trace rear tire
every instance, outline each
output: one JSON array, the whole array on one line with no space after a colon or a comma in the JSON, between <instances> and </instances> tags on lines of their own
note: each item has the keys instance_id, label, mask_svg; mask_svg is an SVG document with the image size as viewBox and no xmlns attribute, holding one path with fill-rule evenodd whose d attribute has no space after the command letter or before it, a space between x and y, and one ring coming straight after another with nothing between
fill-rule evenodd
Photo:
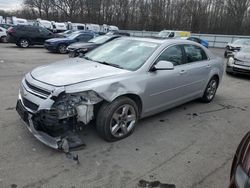
<instances>
[{"instance_id":1,"label":"rear tire","mask_svg":"<svg viewBox=\"0 0 250 188\"><path fill-rule=\"evenodd\" d=\"M58 51L60 54L64 54L67 53L67 45L63 44L60 44L58 47Z\"/></svg>"},{"instance_id":2,"label":"rear tire","mask_svg":"<svg viewBox=\"0 0 250 188\"><path fill-rule=\"evenodd\" d=\"M211 78L207 86L201 99L202 102L206 103L210 103L214 98L216 94L217 89L219 84L219 82L218 78L214 76L214 77Z\"/></svg>"},{"instance_id":3,"label":"rear tire","mask_svg":"<svg viewBox=\"0 0 250 188\"><path fill-rule=\"evenodd\" d=\"M23 38L19 40L18 45L19 46L23 48L28 48L30 45L30 43L28 39Z\"/></svg>"},{"instance_id":4,"label":"rear tire","mask_svg":"<svg viewBox=\"0 0 250 188\"><path fill-rule=\"evenodd\" d=\"M134 101L129 98L125 97L121 97L117 99L110 103L104 102L100 108L97 115L96 122L96 127L97 131L101 137L107 141L111 142L123 139L127 137L132 134L135 128L137 121L138 121L139 113L137 105Z\"/></svg>"}]
</instances>

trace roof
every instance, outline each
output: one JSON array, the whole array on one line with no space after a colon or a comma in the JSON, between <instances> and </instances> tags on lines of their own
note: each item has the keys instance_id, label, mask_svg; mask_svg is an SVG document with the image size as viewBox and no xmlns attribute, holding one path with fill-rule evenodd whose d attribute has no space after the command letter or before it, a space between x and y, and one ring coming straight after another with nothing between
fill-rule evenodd
<instances>
[{"instance_id":1,"label":"roof","mask_svg":"<svg viewBox=\"0 0 250 188\"><path fill-rule=\"evenodd\" d=\"M123 37L131 40L135 40L145 42L150 42L160 44L162 44L168 40L166 39L157 39L151 38L137 37Z\"/></svg>"}]
</instances>

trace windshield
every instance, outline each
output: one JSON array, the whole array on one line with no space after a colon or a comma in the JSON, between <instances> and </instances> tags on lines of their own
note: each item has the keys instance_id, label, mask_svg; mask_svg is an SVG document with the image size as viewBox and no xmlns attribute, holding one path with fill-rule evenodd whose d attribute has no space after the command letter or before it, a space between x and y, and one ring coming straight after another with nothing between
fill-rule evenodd
<instances>
[{"instance_id":1,"label":"windshield","mask_svg":"<svg viewBox=\"0 0 250 188\"><path fill-rule=\"evenodd\" d=\"M239 39L239 40L234 41L233 44L244 45L250 45L250 40Z\"/></svg>"},{"instance_id":2,"label":"windshield","mask_svg":"<svg viewBox=\"0 0 250 188\"><path fill-rule=\"evenodd\" d=\"M105 44L86 54L85 58L88 59L99 62L104 62L107 64L119 66L121 68L129 70L136 70L143 65L153 52L157 49L158 45L158 44L150 42L141 41L126 39L118 39Z\"/></svg>"},{"instance_id":3,"label":"windshield","mask_svg":"<svg viewBox=\"0 0 250 188\"><path fill-rule=\"evenodd\" d=\"M92 39L88 42L90 42L98 44L100 44L104 43L111 38L111 36L105 35L104 36L100 36Z\"/></svg>"},{"instance_id":4,"label":"windshield","mask_svg":"<svg viewBox=\"0 0 250 188\"><path fill-rule=\"evenodd\" d=\"M73 34L75 33L72 34L66 37L69 38L71 40L75 39L78 35L79 37L79 33L78 33Z\"/></svg>"},{"instance_id":5,"label":"windshield","mask_svg":"<svg viewBox=\"0 0 250 188\"><path fill-rule=\"evenodd\" d=\"M250 53L250 47L245 47L247 48L244 48L240 51L246 53Z\"/></svg>"},{"instance_id":6,"label":"windshield","mask_svg":"<svg viewBox=\"0 0 250 188\"><path fill-rule=\"evenodd\" d=\"M169 31L161 31L158 35L161 37L168 37L170 33Z\"/></svg>"}]
</instances>

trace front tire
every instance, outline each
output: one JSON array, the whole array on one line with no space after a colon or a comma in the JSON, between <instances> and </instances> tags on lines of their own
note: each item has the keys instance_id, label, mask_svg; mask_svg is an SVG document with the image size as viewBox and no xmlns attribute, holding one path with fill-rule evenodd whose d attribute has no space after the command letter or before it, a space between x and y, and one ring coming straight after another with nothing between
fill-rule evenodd
<instances>
[{"instance_id":1,"label":"front tire","mask_svg":"<svg viewBox=\"0 0 250 188\"><path fill-rule=\"evenodd\" d=\"M217 77L212 77L214 78L211 78L207 86L203 95L201 99L202 102L207 103L211 102L214 98L219 84L219 81Z\"/></svg>"},{"instance_id":2,"label":"front tire","mask_svg":"<svg viewBox=\"0 0 250 188\"><path fill-rule=\"evenodd\" d=\"M23 48L28 48L30 45L30 43L28 39L20 39L18 43L18 47L19 46Z\"/></svg>"},{"instance_id":3,"label":"front tire","mask_svg":"<svg viewBox=\"0 0 250 188\"><path fill-rule=\"evenodd\" d=\"M127 137L132 134L135 128L137 121L138 121L139 113L137 104L132 100L129 98L125 97L121 97L117 99L110 103L104 102L100 108L97 115L96 123L96 127L97 131L101 137L107 141L111 142L123 139Z\"/></svg>"}]
</instances>

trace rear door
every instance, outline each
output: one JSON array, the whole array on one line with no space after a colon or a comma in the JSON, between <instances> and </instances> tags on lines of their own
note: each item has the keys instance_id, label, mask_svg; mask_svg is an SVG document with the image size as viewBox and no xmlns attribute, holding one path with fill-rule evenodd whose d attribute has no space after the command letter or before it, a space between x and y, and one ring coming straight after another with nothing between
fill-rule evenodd
<instances>
[{"instance_id":1,"label":"rear door","mask_svg":"<svg viewBox=\"0 0 250 188\"><path fill-rule=\"evenodd\" d=\"M87 34L83 33L85 34L80 34L77 38L76 37L77 41L83 42L87 42L94 37L92 36L94 35L88 34Z\"/></svg>"},{"instance_id":2,"label":"rear door","mask_svg":"<svg viewBox=\"0 0 250 188\"><path fill-rule=\"evenodd\" d=\"M53 34L49 31L46 29L39 27L38 30L36 41L37 44L42 44L40 45L44 44L45 40L49 39L53 37Z\"/></svg>"},{"instance_id":3,"label":"rear door","mask_svg":"<svg viewBox=\"0 0 250 188\"><path fill-rule=\"evenodd\" d=\"M180 73L182 76L186 81L186 85L183 85L183 87L182 92L188 94L185 96L190 97L194 97L198 96L202 94L205 87L209 78L209 74L211 70L211 63L205 51L200 47L196 45L190 44L185 44L183 46L185 57L185 63L181 66L180 67Z\"/></svg>"}]
</instances>

